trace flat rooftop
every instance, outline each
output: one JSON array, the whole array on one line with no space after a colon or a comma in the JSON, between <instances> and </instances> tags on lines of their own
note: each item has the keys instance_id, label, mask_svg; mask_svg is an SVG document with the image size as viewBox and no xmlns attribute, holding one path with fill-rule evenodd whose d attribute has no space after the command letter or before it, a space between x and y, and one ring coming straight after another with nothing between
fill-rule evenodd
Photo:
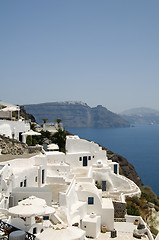
<instances>
[{"instance_id":1,"label":"flat rooftop","mask_svg":"<svg viewBox=\"0 0 159 240\"><path fill-rule=\"evenodd\" d=\"M76 177L87 177L88 176L89 168L85 167L86 168L80 167L76 167L78 168L72 168L71 170L71 174L76 174Z\"/></svg>"},{"instance_id":2,"label":"flat rooftop","mask_svg":"<svg viewBox=\"0 0 159 240\"><path fill-rule=\"evenodd\" d=\"M63 152L55 151L45 151L45 153L47 156L51 155L49 156L54 155L64 155L64 153Z\"/></svg>"},{"instance_id":3,"label":"flat rooftop","mask_svg":"<svg viewBox=\"0 0 159 240\"><path fill-rule=\"evenodd\" d=\"M0 162L3 162L16 159L21 158L30 158L34 156L38 155L38 153L33 153L35 154L25 154L19 155L5 154L1 154L0 157Z\"/></svg>"}]
</instances>

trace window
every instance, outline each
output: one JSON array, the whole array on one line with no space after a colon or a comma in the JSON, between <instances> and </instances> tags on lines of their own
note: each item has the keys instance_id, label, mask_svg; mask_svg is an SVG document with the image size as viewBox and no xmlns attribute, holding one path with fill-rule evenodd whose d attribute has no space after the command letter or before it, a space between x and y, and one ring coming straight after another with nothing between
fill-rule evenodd
<instances>
[{"instance_id":1,"label":"window","mask_svg":"<svg viewBox=\"0 0 159 240\"><path fill-rule=\"evenodd\" d=\"M91 160L91 156L88 156L88 160Z\"/></svg>"},{"instance_id":2,"label":"window","mask_svg":"<svg viewBox=\"0 0 159 240\"><path fill-rule=\"evenodd\" d=\"M37 228L35 226L33 229L33 234L36 234L37 232Z\"/></svg>"},{"instance_id":3,"label":"window","mask_svg":"<svg viewBox=\"0 0 159 240\"><path fill-rule=\"evenodd\" d=\"M38 179L38 178L36 175L35 180L36 183Z\"/></svg>"},{"instance_id":4,"label":"window","mask_svg":"<svg viewBox=\"0 0 159 240\"><path fill-rule=\"evenodd\" d=\"M49 216L43 216L43 220L49 220Z\"/></svg>"},{"instance_id":5,"label":"window","mask_svg":"<svg viewBox=\"0 0 159 240\"><path fill-rule=\"evenodd\" d=\"M83 156L83 166L87 166L87 156Z\"/></svg>"},{"instance_id":6,"label":"window","mask_svg":"<svg viewBox=\"0 0 159 240\"><path fill-rule=\"evenodd\" d=\"M23 182L20 182L20 187L23 187Z\"/></svg>"},{"instance_id":7,"label":"window","mask_svg":"<svg viewBox=\"0 0 159 240\"><path fill-rule=\"evenodd\" d=\"M27 183L27 179L25 179L24 182L24 187L26 187Z\"/></svg>"},{"instance_id":8,"label":"window","mask_svg":"<svg viewBox=\"0 0 159 240\"><path fill-rule=\"evenodd\" d=\"M82 157L79 157L79 161L82 161Z\"/></svg>"},{"instance_id":9,"label":"window","mask_svg":"<svg viewBox=\"0 0 159 240\"><path fill-rule=\"evenodd\" d=\"M89 205L93 205L94 203L94 197L88 197L88 203Z\"/></svg>"}]
</instances>

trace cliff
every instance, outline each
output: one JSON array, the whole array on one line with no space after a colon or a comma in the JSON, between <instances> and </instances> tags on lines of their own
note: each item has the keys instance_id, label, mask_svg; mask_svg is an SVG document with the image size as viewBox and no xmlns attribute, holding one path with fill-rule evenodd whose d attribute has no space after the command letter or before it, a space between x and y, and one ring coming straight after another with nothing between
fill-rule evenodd
<instances>
[{"instance_id":1,"label":"cliff","mask_svg":"<svg viewBox=\"0 0 159 240\"><path fill-rule=\"evenodd\" d=\"M86 103L78 102L52 102L50 103L32 104L28 105L24 105L25 110L31 114L33 114L35 118L38 123L42 123L42 119L47 118L49 123L50 122L56 122L56 119L62 119L62 120L64 127L92 127L99 128L104 127L102 128L113 127L130 127L129 122L128 122L118 115L110 111L106 108L100 105L97 105L99 106L93 108L89 107Z\"/></svg>"},{"instance_id":2,"label":"cliff","mask_svg":"<svg viewBox=\"0 0 159 240\"><path fill-rule=\"evenodd\" d=\"M21 106L20 109L20 116L24 117L23 118L27 120L27 119L31 119L32 122L35 122L35 119L33 115L28 113L27 114L24 108L24 106Z\"/></svg>"}]
</instances>

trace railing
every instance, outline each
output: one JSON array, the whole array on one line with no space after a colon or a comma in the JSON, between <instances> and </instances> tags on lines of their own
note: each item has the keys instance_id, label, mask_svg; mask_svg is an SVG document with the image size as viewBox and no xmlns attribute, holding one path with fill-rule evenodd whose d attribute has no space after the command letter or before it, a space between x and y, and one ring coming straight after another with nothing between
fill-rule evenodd
<instances>
[{"instance_id":1,"label":"railing","mask_svg":"<svg viewBox=\"0 0 159 240\"><path fill-rule=\"evenodd\" d=\"M13 231L21 230L22 232L22 230L18 228L13 226L13 225L7 223L1 220L0 221L0 230L6 230L7 232L7 229L11 231L9 232L8 230L8 234L9 233ZM34 240L36 237L36 236L28 232L26 232L26 239L30 240Z\"/></svg>"}]
</instances>

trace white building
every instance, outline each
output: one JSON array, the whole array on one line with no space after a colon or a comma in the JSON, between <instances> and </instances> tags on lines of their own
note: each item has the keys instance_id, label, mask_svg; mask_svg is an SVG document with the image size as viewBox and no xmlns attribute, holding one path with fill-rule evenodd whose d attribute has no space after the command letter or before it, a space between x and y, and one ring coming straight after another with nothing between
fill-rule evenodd
<instances>
[{"instance_id":1,"label":"white building","mask_svg":"<svg viewBox=\"0 0 159 240\"><path fill-rule=\"evenodd\" d=\"M30 123L21 118L20 118L19 114L20 110L19 106L14 105L12 104L8 104L0 101L0 135L15 139L22 141L23 140L22 133L26 132L30 130ZM16 120L13 116L12 118L12 113L15 112L16 112L18 116L18 117Z\"/></svg>"},{"instance_id":2,"label":"white building","mask_svg":"<svg viewBox=\"0 0 159 240\"><path fill-rule=\"evenodd\" d=\"M52 204L56 212L50 215L48 219L44 222L45 227L43 227L36 221L36 216L34 216L33 226L31 219L29 223L29 229L30 233L35 234L39 240L46 239L50 239L49 236L58 236L58 239L74 240L79 239L83 240L87 237L97 238L100 234L102 227L106 227L106 231L113 231L116 226L114 222L114 216L115 210L113 202L115 200L124 203L124 197L135 195L140 196L140 190L135 183L124 177L119 175L119 165L107 159L106 152L98 144L81 139L77 136L68 136L66 143L66 154L55 151L48 152L26 159L17 159L1 163L0 170L0 190L1 194L0 203L0 207L7 210L10 206L17 205L19 200L33 195L45 199L48 205ZM154 239L149 232L149 239ZM68 233L73 234L71 239ZM100 190L96 186L100 186Z\"/></svg>"}]
</instances>

